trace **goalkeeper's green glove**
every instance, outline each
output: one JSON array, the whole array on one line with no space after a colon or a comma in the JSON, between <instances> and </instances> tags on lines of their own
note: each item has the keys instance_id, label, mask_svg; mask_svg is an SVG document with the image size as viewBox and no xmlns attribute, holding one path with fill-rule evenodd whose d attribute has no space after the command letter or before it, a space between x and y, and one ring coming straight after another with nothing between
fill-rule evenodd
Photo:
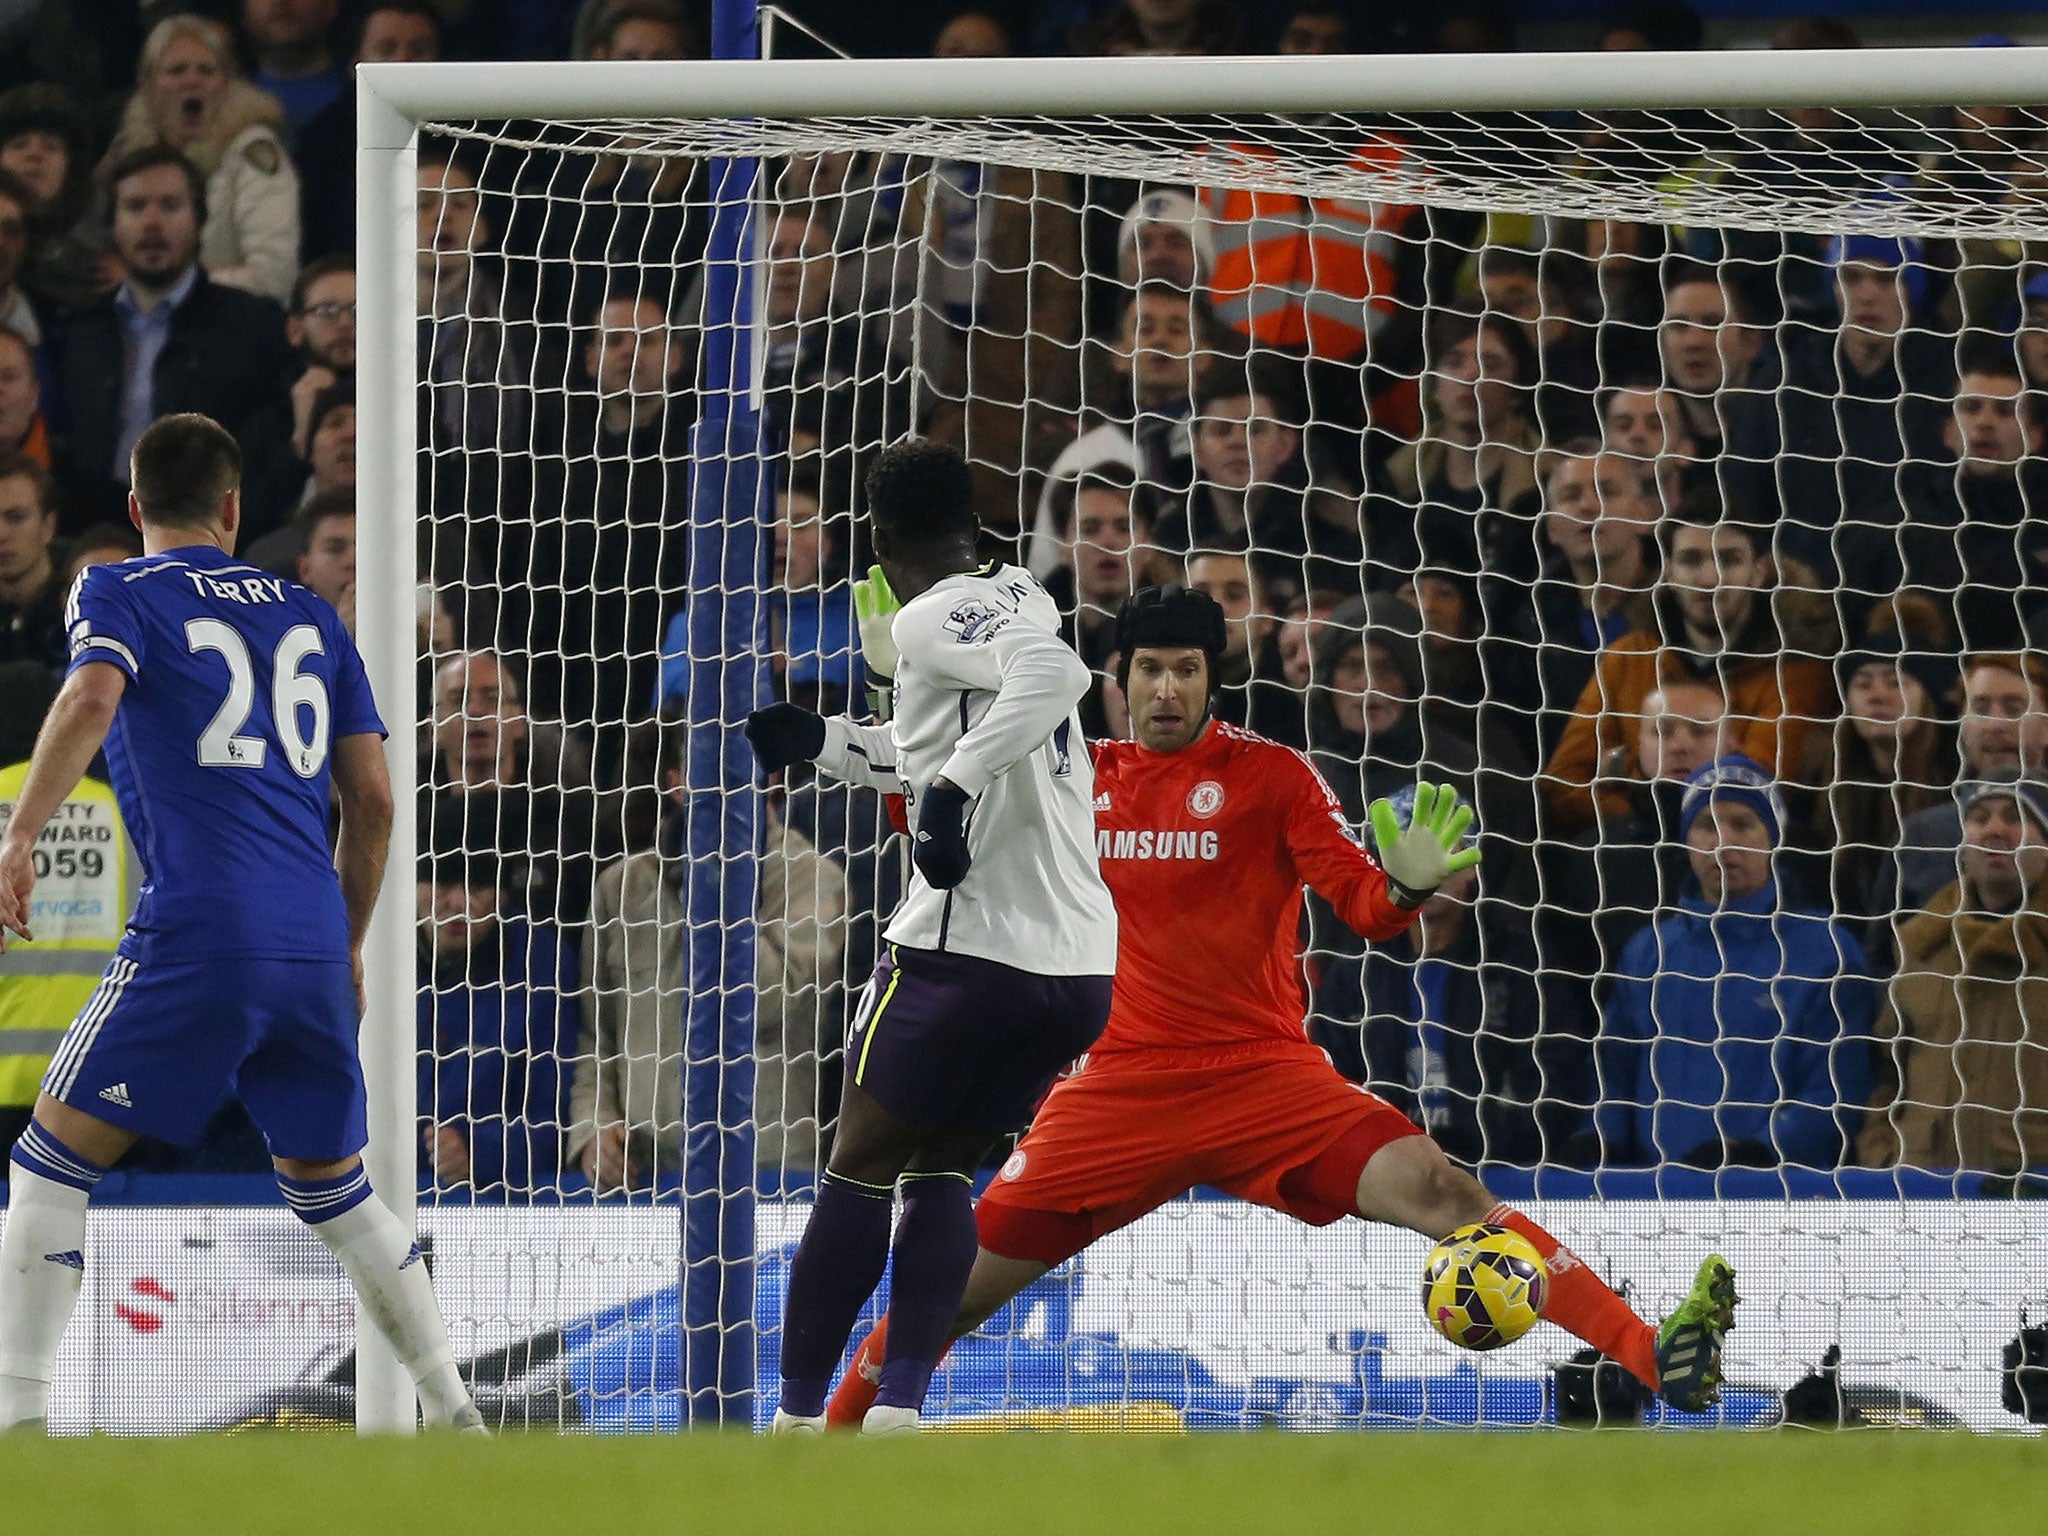
<instances>
[{"instance_id":1,"label":"goalkeeper's green glove","mask_svg":"<svg viewBox=\"0 0 2048 1536\"><path fill-rule=\"evenodd\" d=\"M1386 873L1396 901L1407 907L1419 907L1446 879L1480 863L1481 852L1477 847L1459 848L1475 816L1470 806L1462 806L1455 785L1433 786L1423 781L1415 787L1413 812L1405 830L1390 799L1373 801L1368 813L1382 868Z\"/></svg>"},{"instance_id":2,"label":"goalkeeper's green glove","mask_svg":"<svg viewBox=\"0 0 2048 1536\"><path fill-rule=\"evenodd\" d=\"M894 593L882 568L876 565L870 567L867 577L853 584L854 607L864 665L871 682L871 700L878 715L886 715L885 705L898 664L899 654L893 635L894 618L903 606Z\"/></svg>"}]
</instances>

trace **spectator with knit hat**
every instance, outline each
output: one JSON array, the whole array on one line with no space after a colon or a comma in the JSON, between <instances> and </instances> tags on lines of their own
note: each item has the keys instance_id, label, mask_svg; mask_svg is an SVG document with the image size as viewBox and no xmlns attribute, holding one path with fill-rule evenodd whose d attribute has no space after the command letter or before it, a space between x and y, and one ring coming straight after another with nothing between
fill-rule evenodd
<instances>
[{"instance_id":1,"label":"spectator with knit hat","mask_svg":"<svg viewBox=\"0 0 2048 1536\"><path fill-rule=\"evenodd\" d=\"M1215 262L1214 243L1204 213L1192 195L1179 189L1167 188L1144 193L1131 206L1122 219L1117 244L1118 278L1125 286L1134 287L1146 280L1162 280L1192 293L1205 286Z\"/></svg>"},{"instance_id":2,"label":"spectator with knit hat","mask_svg":"<svg viewBox=\"0 0 2048 1536\"><path fill-rule=\"evenodd\" d=\"M1844 708L1831 733L1811 735L1804 781L1823 786L1812 799L1808 843L1824 856L1832 884L1812 893L1831 891L1833 910L1844 919L1871 919L1861 930L1867 944L1880 951L1887 949L1891 912L1871 908L1879 871L1899 842L1902 821L1946 799L1959 767L1951 697L1958 681L1955 660L1890 626L1870 632L1835 661L1835 673Z\"/></svg>"},{"instance_id":3,"label":"spectator with knit hat","mask_svg":"<svg viewBox=\"0 0 2048 1536\"><path fill-rule=\"evenodd\" d=\"M1856 1150L1865 1165L2016 1172L2048 1161L2048 1043L2041 1020L2048 1017L2048 810L2048 785L2006 774L1970 785L1964 790L1959 876L1899 930L1900 966L1882 1022L1884 1075Z\"/></svg>"},{"instance_id":4,"label":"spectator with knit hat","mask_svg":"<svg viewBox=\"0 0 2048 1536\"><path fill-rule=\"evenodd\" d=\"M1961 668L1962 700L1957 736L1959 783L1966 784L2001 774L2038 777L2048 771L2048 668L2037 655L2019 653L1984 653L1965 657ZM1894 851L1881 860L1866 910L1881 916L1917 912L1958 875L1957 854L1962 842L1962 811L1959 796L1947 793L1902 820Z\"/></svg>"},{"instance_id":5,"label":"spectator with knit hat","mask_svg":"<svg viewBox=\"0 0 2048 1536\"><path fill-rule=\"evenodd\" d=\"M1772 866L1786 824L1783 802L1768 769L1741 754L1727 754L1690 776L1681 818L1698 893L1629 943L1606 1005L1599 1051L1601 1092L1597 1121L1609 1161L1625 1164L1833 1168L1860 1123L1872 1080L1870 1049L1878 998L1860 944L1824 913L1783 904Z\"/></svg>"}]
</instances>

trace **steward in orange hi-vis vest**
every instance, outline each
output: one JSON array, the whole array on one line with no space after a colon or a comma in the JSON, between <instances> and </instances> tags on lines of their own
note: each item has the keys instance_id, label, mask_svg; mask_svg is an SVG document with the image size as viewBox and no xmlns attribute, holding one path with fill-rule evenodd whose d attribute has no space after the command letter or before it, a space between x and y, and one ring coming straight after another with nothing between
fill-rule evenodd
<instances>
[{"instance_id":1,"label":"steward in orange hi-vis vest","mask_svg":"<svg viewBox=\"0 0 2048 1536\"><path fill-rule=\"evenodd\" d=\"M1217 317L1259 344L1303 351L1329 361L1350 361L1362 354L1371 335L1395 306L1397 233L1414 212L1413 204L1309 196L1248 187L1268 165L1277 172L1285 161L1272 146L1232 144L1222 152L1234 159L1234 184L1206 189L1203 195L1216 251L1209 301ZM1407 153L1398 139L1376 138L1356 148L1346 164L1365 174L1390 175L1402 166Z\"/></svg>"}]
</instances>

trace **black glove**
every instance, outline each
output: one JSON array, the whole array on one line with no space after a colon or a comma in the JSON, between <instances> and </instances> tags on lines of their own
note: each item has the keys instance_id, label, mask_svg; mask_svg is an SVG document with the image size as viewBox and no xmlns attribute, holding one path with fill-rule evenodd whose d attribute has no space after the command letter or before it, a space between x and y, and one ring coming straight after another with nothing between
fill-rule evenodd
<instances>
[{"instance_id":1,"label":"black glove","mask_svg":"<svg viewBox=\"0 0 2048 1536\"><path fill-rule=\"evenodd\" d=\"M969 799L964 791L942 779L934 781L921 799L912 860L932 888L944 890L954 888L966 877L972 861L967 846L965 823Z\"/></svg>"},{"instance_id":2,"label":"black glove","mask_svg":"<svg viewBox=\"0 0 2048 1536\"><path fill-rule=\"evenodd\" d=\"M811 762L822 752L826 741L826 723L823 716L786 701L749 714L745 724L745 733L763 769L769 772L777 772L799 762Z\"/></svg>"}]
</instances>

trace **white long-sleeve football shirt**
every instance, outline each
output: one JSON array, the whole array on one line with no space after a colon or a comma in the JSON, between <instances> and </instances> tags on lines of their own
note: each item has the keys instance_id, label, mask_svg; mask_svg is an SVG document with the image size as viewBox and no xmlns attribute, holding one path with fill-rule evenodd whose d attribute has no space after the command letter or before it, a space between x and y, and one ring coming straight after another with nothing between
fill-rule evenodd
<instances>
[{"instance_id":1,"label":"white long-sleeve football shirt","mask_svg":"<svg viewBox=\"0 0 2048 1536\"><path fill-rule=\"evenodd\" d=\"M970 955L1046 976L1112 975L1116 957L1116 913L1099 872L1094 834L1093 771L1075 707L1091 681L1087 668L1059 636L1058 610L1036 579L1020 567L1001 564L946 578L905 605L893 621L899 661L893 689L893 720L882 726L831 718L818 767L844 780L906 794L913 829L925 789L942 775L972 798L966 828L971 870L953 891L934 890L918 873L884 933L889 941L912 948Z\"/></svg>"}]
</instances>

